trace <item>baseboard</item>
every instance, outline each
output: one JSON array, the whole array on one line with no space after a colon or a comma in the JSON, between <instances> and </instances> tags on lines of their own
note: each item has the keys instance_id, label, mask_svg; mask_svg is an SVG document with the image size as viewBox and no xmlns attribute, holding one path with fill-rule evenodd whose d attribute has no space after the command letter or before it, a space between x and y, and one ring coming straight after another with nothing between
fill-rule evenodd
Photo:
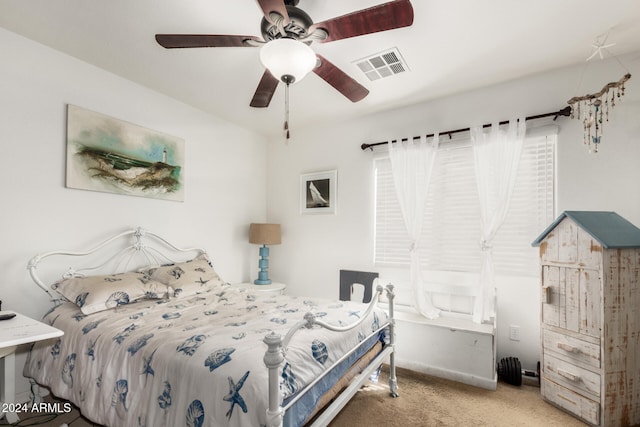
<instances>
[{"instance_id":1,"label":"baseboard","mask_svg":"<svg viewBox=\"0 0 640 427\"><path fill-rule=\"evenodd\" d=\"M497 387L497 376L492 379L480 377L461 372L458 372L421 364L413 361L396 358L396 364L398 367L438 377L478 387L489 390L495 391Z\"/></svg>"}]
</instances>

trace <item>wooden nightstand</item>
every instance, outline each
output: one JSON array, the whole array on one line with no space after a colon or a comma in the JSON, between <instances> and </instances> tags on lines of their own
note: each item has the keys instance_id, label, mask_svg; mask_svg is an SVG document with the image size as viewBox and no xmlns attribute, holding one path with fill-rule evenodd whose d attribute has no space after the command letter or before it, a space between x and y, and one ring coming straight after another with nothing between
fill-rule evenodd
<instances>
[{"instance_id":1,"label":"wooden nightstand","mask_svg":"<svg viewBox=\"0 0 640 427\"><path fill-rule=\"evenodd\" d=\"M0 321L0 357L2 361L4 369L4 374L1 386L0 395L0 399L3 410L0 414L0 418L6 416L8 422L14 424L19 420L17 413L14 406L15 402L15 351L19 345L31 343L42 340L58 337L63 335L63 331L15 312L16 316L10 319ZM15 313L10 311L1 311L1 315Z\"/></svg>"},{"instance_id":2,"label":"wooden nightstand","mask_svg":"<svg viewBox=\"0 0 640 427\"><path fill-rule=\"evenodd\" d=\"M262 294L262 293L266 294L270 293L280 295L284 294L286 288L286 284L274 282L268 285L258 285L251 283L242 283L234 284L231 286L253 292Z\"/></svg>"}]
</instances>

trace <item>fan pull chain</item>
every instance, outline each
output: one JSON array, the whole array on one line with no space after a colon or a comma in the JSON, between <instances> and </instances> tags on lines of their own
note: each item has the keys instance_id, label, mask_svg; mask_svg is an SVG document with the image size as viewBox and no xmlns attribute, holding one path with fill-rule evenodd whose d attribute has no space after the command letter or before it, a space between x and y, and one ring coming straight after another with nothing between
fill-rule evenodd
<instances>
[{"instance_id":1,"label":"fan pull chain","mask_svg":"<svg viewBox=\"0 0 640 427\"><path fill-rule=\"evenodd\" d=\"M289 88L290 84L286 82L285 91L285 114L284 129L286 142L288 142L290 138L289 123Z\"/></svg>"}]
</instances>

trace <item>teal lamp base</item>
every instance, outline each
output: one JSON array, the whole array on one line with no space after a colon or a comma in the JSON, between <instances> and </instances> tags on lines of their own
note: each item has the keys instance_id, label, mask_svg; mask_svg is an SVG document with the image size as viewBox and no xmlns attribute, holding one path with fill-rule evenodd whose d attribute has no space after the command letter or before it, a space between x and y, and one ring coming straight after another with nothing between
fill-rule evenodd
<instances>
[{"instance_id":1,"label":"teal lamp base","mask_svg":"<svg viewBox=\"0 0 640 427\"><path fill-rule=\"evenodd\" d=\"M271 279L268 276L268 267L269 263L268 260L269 252L269 248L264 244L259 250L260 258L259 262L259 266L260 270L258 274L258 279L254 280L254 284L259 285L268 285L272 283Z\"/></svg>"}]
</instances>

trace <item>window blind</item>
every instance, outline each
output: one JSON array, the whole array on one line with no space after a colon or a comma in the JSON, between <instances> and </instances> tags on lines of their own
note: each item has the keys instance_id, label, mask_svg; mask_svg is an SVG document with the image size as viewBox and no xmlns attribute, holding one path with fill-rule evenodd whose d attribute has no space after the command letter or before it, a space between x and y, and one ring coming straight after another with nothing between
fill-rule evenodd
<instances>
[{"instance_id":1,"label":"window blind","mask_svg":"<svg viewBox=\"0 0 640 427\"><path fill-rule=\"evenodd\" d=\"M422 236L419 246L423 267L432 270L475 272L480 271L480 210L474 171L473 153L469 138L461 140L441 143L433 173L425 211ZM538 274L538 263L537 252L530 244L552 220L554 215L555 159L556 135L551 131L525 138L517 179L508 214L493 243L494 262L497 274L534 276ZM375 265L382 267L409 267L409 241L395 193L389 157L382 157L374 160L375 182Z\"/></svg>"}]
</instances>

